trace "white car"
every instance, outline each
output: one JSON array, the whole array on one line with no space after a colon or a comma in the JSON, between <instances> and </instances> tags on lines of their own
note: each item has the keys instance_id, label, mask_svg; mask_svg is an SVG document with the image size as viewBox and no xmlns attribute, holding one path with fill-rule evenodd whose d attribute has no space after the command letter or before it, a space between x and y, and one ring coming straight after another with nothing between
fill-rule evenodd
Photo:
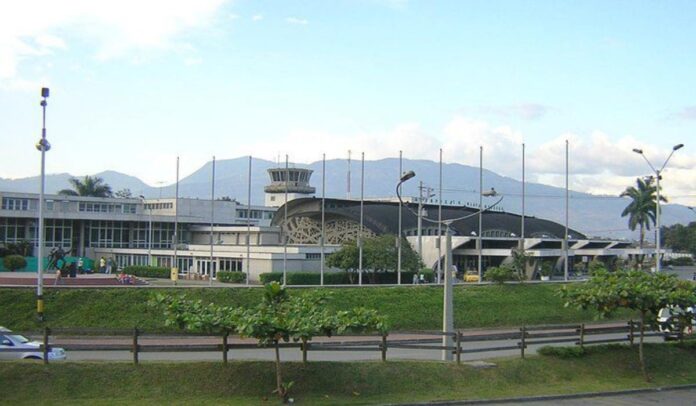
<instances>
[{"instance_id":1,"label":"white car","mask_svg":"<svg viewBox=\"0 0 696 406\"><path fill-rule=\"evenodd\" d=\"M665 334L665 339L678 337L679 333L677 325L679 316L684 314L685 312L680 306L669 306L664 308L660 309L657 319L658 329L660 332ZM694 329L696 329L696 319L694 316L694 306L686 308L686 313L691 315L691 324L683 327L682 332L685 335L689 335L693 333Z\"/></svg>"},{"instance_id":2,"label":"white car","mask_svg":"<svg viewBox=\"0 0 696 406\"><path fill-rule=\"evenodd\" d=\"M44 356L43 352L41 348L41 343L31 340L21 335L13 334L11 330L0 326L0 360L29 359L33 359L42 360ZM66 360L66 353L63 348L51 347L48 353L48 361L61 360Z\"/></svg>"}]
</instances>

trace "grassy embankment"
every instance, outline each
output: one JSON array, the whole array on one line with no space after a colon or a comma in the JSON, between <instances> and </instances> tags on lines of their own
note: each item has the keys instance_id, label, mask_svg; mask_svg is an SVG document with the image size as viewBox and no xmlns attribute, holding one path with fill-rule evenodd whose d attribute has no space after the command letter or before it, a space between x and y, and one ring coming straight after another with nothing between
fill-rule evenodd
<instances>
[{"instance_id":1,"label":"grassy embankment","mask_svg":"<svg viewBox=\"0 0 696 406\"><path fill-rule=\"evenodd\" d=\"M146 303L154 292L175 295L186 294L189 298L238 306L252 306L261 300L262 289L231 288L225 289L49 289L45 291L47 325L53 327L78 327L131 328L135 326L148 330L164 328L162 314ZM524 285L486 286L455 287L455 327L460 328L515 327L527 325L580 322L588 322L594 319L594 312L562 307L564 302L555 294L561 285L528 284ZM331 289L333 297L329 305L337 309L347 309L359 306L373 308L388 316L393 331L416 330L438 330L441 326L442 302L442 288L421 286L417 287L351 288ZM35 290L27 288L0 289L0 324L15 330L31 330L41 327L35 317ZM293 294L302 294L315 289L291 289ZM630 313L617 313L616 318L630 319Z\"/></svg>"},{"instance_id":2,"label":"grassy embankment","mask_svg":"<svg viewBox=\"0 0 696 406\"><path fill-rule=\"evenodd\" d=\"M647 345L647 360L653 381L646 384L638 367L636 350L625 346L599 347L590 348L584 357L569 359L539 356L522 359L496 360L497 368L481 369L451 363L390 361L386 362L333 363L329 362L287 363L283 364L285 380L295 382L290 394L301 404L373 404L461 399L482 399L605 391L696 383L696 347L670 344ZM56 363L46 366L40 363L0 362L0 399L12 405L67 404L89 405L110 404L278 404L277 399L270 393L274 386L273 364L269 362L233 362L226 366L220 363L147 363L136 366L126 363Z\"/></svg>"}]
</instances>

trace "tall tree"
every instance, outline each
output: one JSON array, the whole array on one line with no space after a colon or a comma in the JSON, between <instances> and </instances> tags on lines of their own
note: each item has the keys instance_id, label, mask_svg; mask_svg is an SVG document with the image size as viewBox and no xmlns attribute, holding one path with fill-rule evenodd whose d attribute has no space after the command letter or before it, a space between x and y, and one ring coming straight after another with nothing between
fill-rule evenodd
<instances>
[{"instance_id":1,"label":"tall tree","mask_svg":"<svg viewBox=\"0 0 696 406\"><path fill-rule=\"evenodd\" d=\"M385 235L365 238L363 241L363 267L365 271L369 271L367 274L371 283L377 283L378 273L394 272L397 268L398 251L395 243L396 236L389 234ZM340 249L328 256L326 264L331 267L335 267L341 269L350 273L358 271L359 253L359 249L355 240L344 244ZM420 270L423 265L418 255L405 238L401 240L402 250L402 270L416 272Z\"/></svg>"},{"instance_id":2,"label":"tall tree","mask_svg":"<svg viewBox=\"0 0 696 406\"><path fill-rule=\"evenodd\" d=\"M629 216L628 223L629 229L634 232L637 226L640 231L640 248L644 247L645 231L650 229L651 223L655 225L656 217L656 199L657 189L653 182L653 177L645 179L639 178L636 179L636 186L627 187L620 195L622 197L630 197L631 201L622 212L622 217ZM661 202L667 202L666 198L660 196Z\"/></svg>"},{"instance_id":3,"label":"tall tree","mask_svg":"<svg viewBox=\"0 0 696 406\"><path fill-rule=\"evenodd\" d=\"M73 188L74 189L63 189L57 193L61 195L72 196L108 197L112 197L112 191L110 186L104 182L102 178L95 176L86 175L83 179L75 178L68 179Z\"/></svg>"}]
</instances>

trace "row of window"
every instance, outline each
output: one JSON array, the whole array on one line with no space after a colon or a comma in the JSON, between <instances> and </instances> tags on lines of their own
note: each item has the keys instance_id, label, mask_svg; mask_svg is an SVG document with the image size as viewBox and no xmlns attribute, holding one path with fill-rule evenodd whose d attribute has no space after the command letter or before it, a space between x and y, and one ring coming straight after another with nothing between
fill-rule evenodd
<instances>
[{"instance_id":1,"label":"row of window","mask_svg":"<svg viewBox=\"0 0 696 406\"><path fill-rule=\"evenodd\" d=\"M269 211L257 210L253 209L249 211L249 210L245 209L238 209L236 214L238 218L264 219L272 219L275 211ZM250 217L246 217L248 212L250 213Z\"/></svg>"},{"instance_id":2,"label":"row of window","mask_svg":"<svg viewBox=\"0 0 696 406\"><path fill-rule=\"evenodd\" d=\"M102 203L84 202L80 202L78 209L81 212L91 212L112 213L135 214L137 205L136 204L122 203Z\"/></svg>"},{"instance_id":3,"label":"row of window","mask_svg":"<svg viewBox=\"0 0 696 406\"><path fill-rule=\"evenodd\" d=\"M162 203L145 203L143 207L147 210L154 210L173 209L173 206L174 208L173 202L166 202Z\"/></svg>"},{"instance_id":4,"label":"row of window","mask_svg":"<svg viewBox=\"0 0 696 406\"><path fill-rule=\"evenodd\" d=\"M2 210L22 210L24 211L29 210L29 199L15 198L3 197L1 206Z\"/></svg>"},{"instance_id":5,"label":"row of window","mask_svg":"<svg viewBox=\"0 0 696 406\"><path fill-rule=\"evenodd\" d=\"M289 170L288 171L282 170L278 170L276 171L272 171L271 174L272 180L275 182L286 182L286 172L289 177L289 181L294 182L309 182L309 178L312 172L303 171Z\"/></svg>"}]
</instances>

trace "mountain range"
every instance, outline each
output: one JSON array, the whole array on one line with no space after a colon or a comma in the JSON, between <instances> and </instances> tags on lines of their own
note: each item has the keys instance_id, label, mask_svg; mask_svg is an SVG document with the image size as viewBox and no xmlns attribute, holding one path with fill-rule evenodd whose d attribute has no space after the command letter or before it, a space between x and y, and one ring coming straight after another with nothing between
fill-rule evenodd
<instances>
[{"instance_id":1,"label":"mountain range","mask_svg":"<svg viewBox=\"0 0 696 406\"><path fill-rule=\"evenodd\" d=\"M628 198L593 194L571 191L569 195L569 226L590 236L635 239L638 233L627 229L627 219L620 214L629 202ZM479 168L455 163L443 164L442 198L443 204L462 205L478 205ZM565 224L565 189L537 183L527 182L525 186L525 211L527 215L548 219ZM227 196L243 203L247 202L248 157L216 161L216 177L215 181L216 197ZM399 177L399 158L387 158L373 161L365 161L364 198L393 197ZM352 160L350 171L350 194L348 190L348 164L346 160L326 160L325 171L326 175L325 196L337 198L360 198L361 161ZM148 198L171 197L175 196L175 185L156 187L148 185L136 177L113 171L105 171L96 174L112 187L113 192L128 188L134 196L142 195ZM483 170L483 190L494 188L503 198L500 207L509 212L521 214L522 198L522 186L520 181ZM417 176L403 184L402 196L419 196L418 186L420 182L437 190L439 185L439 164L433 161L403 159L402 164L403 171L413 170ZM208 162L196 171L179 180L179 197L210 198L212 162ZM267 169L285 165L265 160L253 158L251 178L252 204L264 204L263 187L271 182ZM663 205L662 224L667 225L678 223L686 224L694 220L694 214L685 206L674 204ZM40 180L37 176L19 179L0 179L0 191L38 192ZM74 175L63 173L46 175L46 193L55 193L70 186L68 180ZM290 164L290 167L302 167L314 170L310 184L316 188L316 196L322 196L322 161L306 164ZM436 191L429 202L437 203L439 196ZM483 205L492 203L493 198L486 198ZM648 232L648 239L652 240L652 234Z\"/></svg>"}]
</instances>

